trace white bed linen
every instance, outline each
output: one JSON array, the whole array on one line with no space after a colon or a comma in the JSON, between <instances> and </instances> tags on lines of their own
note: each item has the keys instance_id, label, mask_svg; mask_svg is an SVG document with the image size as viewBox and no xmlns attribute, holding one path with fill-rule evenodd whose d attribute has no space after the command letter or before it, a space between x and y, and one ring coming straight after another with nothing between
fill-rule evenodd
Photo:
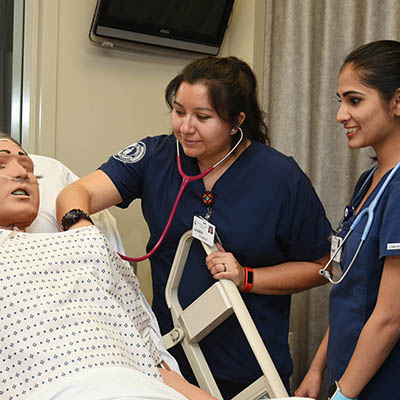
<instances>
[{"instance_id":1,"label":"white bed linen","mask_svg":"<svg viewBox=\"0 0 400 400\"><path fill-rule=\"evenodd\" d=\"M162 358L151 336L151 318L143 301L139 284L129 264L122 260L96 227L92 226L66 232L47 234L31 234L19 232L7 239L0 247L0 399L19 399L48 383L98 367L119 366L132 368L161 381L161 377L156 367ZM9 235L11 231L0 229L0 241Z\"/></svg>"},{"instance_id":2,"label":"white bed linen","mask_svg":"<svg viewBox=\"0 0 400 400\"><path fill-rule=\"evenodd\" d=\"M115 400L119 399L128 400L188 400L184 396L166 385L163 382L157 381L137 371L131 369L115 367L117 368L98 368L73 377L66 378L62 381L51 384L27 397L23 400Z\"/></svg>"}]
</instances>

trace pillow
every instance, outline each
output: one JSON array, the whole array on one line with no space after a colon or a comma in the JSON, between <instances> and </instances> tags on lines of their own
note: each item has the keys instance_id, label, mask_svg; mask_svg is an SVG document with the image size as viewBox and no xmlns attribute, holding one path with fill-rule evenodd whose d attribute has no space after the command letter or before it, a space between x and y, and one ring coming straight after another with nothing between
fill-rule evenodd
<instances>
[{"instance_id":1,"label":"pillow","mask_svg":"<svg viewBox=\"0 0 400 400\"><path fill-rule=\"evenodd\" d=\"M38 215L31 225L25 230L28 232L58 232L61 230L57 222L56 215L56 198L60 191L67 185L78 179L78 176L58 160L44 156L29 154L34 164L34 174L38 177L40 196L40 203ZM95 225L99 228L118 252L124 253L124 249L117 229L116 220L108 210L104 210L91 216Z\"/></svg>"}]
</instances>

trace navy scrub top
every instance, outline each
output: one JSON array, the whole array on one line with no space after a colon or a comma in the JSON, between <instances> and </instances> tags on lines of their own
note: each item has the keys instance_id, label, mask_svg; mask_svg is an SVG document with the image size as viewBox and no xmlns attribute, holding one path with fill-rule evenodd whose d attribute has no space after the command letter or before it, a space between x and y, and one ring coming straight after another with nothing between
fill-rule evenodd
<instances>
[{"instance_id":1,"label":"navy scrub top","mask_svg":"<svg viewBox=\"0 0 400 400\"><path fill-rule=\"evenodd\" d=\"M375 208L374 219L369 234L348 274L340 284L334 286L331 291L329 316L330 332L328 346L327 371L327 384L330 385L335 380L339 380L343 374L350 360L362 329L373 311L377 300L380 283L386 256L395 255L400 255L400 173L396 172ZM359 400L392 399L400 399L397 385L400 375L400 344L397 343L382 366L358 397ZM341 259L341 267L346 269L360 242L361 236L367 221L366 216L350 235L344 247ZM370 170L360 176L350 204L356 209L365 195L371 183L371 178L367 181ZM390 170L381 180L362 207L360 211L370 205L388 175ZM347 233L356 216L352 216L343 226L342 237Z\"/></svg>"},{"instance_id":2,"label":"navy scrub top","mask_svg":"<svg viewBox=\"0 0 400 400\"><path fill-rule=\"evenodd\" d=\"M300 169L294 160L261 143L253 142L217 181L212 190L215 196L210 222L214 224L226 251L232 252L240 264L256 268L296 260L315 260L328 253L331 228L321 204L309 180ZM146 248L148 252L158 240L165 226L182 181L177 169L175 137L170 134L154 137L148 137L116 154L100 167L112 180L123 198L120 207L127 207L135 198L141 198L143 214L150 231L150 238ZM205 188L202 180L190 183L183 194L169 231L162 245L151 258L153 289L153 307L163 335L172 329L172 321L165 300L165 287L179 239L184 232L191 229L194 215L206 216L207 210L201 199ZM200 343L214 376L220 379L246 384L261 376L261 371L235 317L231 316ZM293 370L288 344L288 335L290 296L257 295L249 293L242 296L282 378L287 379ZM179 290L180 301L184 309L188 305L215 282L205 265L205 254L200 242L194 241L189 254ZM185 156L181 149L182 167L187 175L196 175L200 173L196 160Z\"/></svg>"}]
</instances>

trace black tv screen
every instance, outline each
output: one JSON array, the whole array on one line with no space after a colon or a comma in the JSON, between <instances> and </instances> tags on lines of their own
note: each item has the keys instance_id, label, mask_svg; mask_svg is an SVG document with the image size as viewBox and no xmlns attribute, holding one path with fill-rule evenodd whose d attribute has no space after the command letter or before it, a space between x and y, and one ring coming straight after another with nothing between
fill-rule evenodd
<instances>
[{"instance_id":1,"label":"black tv screen","mask_svg":"<svg viewBox=\"0 0 400 400\"><path fill-rule=\"evenodd\" d=\"M91 40L101 44L113 46L113 40L138 43L155 46L159 46L205 54L217 55L219 51L232 11L234 0L98 0L91 28L90 35Z\"/></svg>"}]
</instances>

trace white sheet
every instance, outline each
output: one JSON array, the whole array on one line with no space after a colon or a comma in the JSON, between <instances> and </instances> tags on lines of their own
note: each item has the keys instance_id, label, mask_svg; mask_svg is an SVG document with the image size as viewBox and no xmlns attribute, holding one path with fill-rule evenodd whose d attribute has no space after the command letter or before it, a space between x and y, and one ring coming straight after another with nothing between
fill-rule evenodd
<instances>
[{"instance_id":1,"label":"white sheet","mask_svg":"<svg viewBox=\"0 0 400 400\"><path fill-rule=\"evenodd\" d=\"M155 380L137 371L125 368L100 368L95 370L89 371L74 377L67 378L59 382L49 385L45 388L37 391L23 400L115 400L119 399L128 400L188 400L183 395L161 382Z\"/></svg>"}]
</instances>

